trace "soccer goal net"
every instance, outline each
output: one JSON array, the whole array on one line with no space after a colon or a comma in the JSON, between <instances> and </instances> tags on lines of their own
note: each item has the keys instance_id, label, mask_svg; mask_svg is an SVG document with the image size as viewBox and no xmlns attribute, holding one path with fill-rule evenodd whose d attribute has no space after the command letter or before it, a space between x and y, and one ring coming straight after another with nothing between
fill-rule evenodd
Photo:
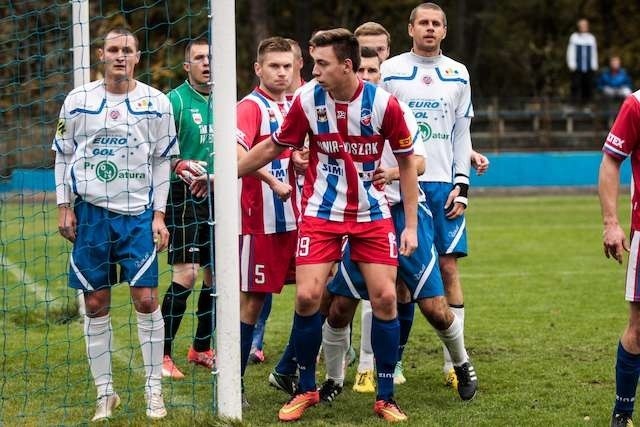
<instances>
[{"instance_id":1,"label":"soccer goal net","mask_svg":"<svg viewBox=\"0 0 640 427\"><path fill-rule=\"evenodd\" d=\"M17 0L6 2L0 9L0 113L2 125L0 129L0 332L0 425L76 425L90 421L96 409L96 387L89 366L78 294L68 287L69 264L72 245L59 235L52 143L57 130L58 116L66 96L73 88L102 77L102 68L95 54L104 30L117 26L128 27L138 39L141 56L135 72L136 79L165 93L186 81L183 66L185 47L190 39L209 38L211 13L208 0L162 1L53 1ZM113 418L118 422L137 425L148 422L145 412L145 364L141 354L136 315L127 283L119 283L111 289L110 312L113 341L109 343L114 387L122 401ZM181 422L197 419L202 422L215 415L215 377L210 370L188 362L187 353L196 332L198 301L202 280L201 275L196 281L173 345L173 360L185 376L182 380L162 379L163 395L172 419ZM172 280L172 272L165 252L158 254L158 287L159 305ZM88 21L83 23L79 5L88 9Z\"/></svg>"}]
</instances>

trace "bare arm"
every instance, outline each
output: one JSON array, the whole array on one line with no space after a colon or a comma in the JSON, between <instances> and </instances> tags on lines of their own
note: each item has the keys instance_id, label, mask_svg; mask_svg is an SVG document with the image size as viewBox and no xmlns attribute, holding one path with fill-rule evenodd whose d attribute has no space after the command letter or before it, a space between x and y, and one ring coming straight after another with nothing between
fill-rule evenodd
<instances>
[{"instance_id":1,"label":"bare arm","mask_svg":"<svg viewBox=\"0 0 640 427\"><path fill-rule=\"evenodd\" d=\"M620 171L620 166L621 162L604 153L599 172L599 179L598 188L604 229L603 232L603 245L604 253L607 258L613 257L618 263L622 263L623 251L629 251L629 245L626 236L619 223L617 209L617 203L619 187Z\"/></svg>"},{"instance_id":2,"label":"bare arm","mask_svg":"<svg viewBox=\"0 0 640 427\"><path fill-rule=\"evenodd\" d=\"M252 172L256 171L267 164L267 163L280 155L286 148L286 147L274 143L270 136L269 140L257 144L238 160L238 176L242 177Z\"/></svg>"},{"instance_id":3,"label":"bare arm","mask_svg":"<svg viewBox=\"0 0 640 427\"><path fill-rule=\"evenodd\" d=\"M410 256L416 249L418 245L417 236L417 212L418 186L414 154L408 156L398 157L400 186L403 198L403 202L405 217L405 228L401 233L400 246L399 251L401 255Z\"/></svg>"}]
</instances>

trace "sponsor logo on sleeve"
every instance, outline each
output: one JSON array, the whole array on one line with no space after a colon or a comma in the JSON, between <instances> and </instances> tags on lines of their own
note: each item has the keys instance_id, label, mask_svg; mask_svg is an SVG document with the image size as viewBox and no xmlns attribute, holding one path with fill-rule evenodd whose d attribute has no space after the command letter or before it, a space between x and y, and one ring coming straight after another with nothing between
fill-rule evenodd
<instances>
[{"instance_id":1,"label":"sponsor logo on sleeve","mask_svg":"<svg viewBox=\"0 0 640 427\"><path fill-rule=\"evenodd\" d=\"M56 136L58 137L62 137L66 131L66 123L64 119L59 119L57 123L56 130Z\"/></svg>"},{"instance_id":2,"label":"sponsor logo on sleeve","mask_svg":"<svg viewBox=\"0 0 640 427\"><path fill-rule=\"evenodd\" d=\"M607 143L617 148L622 148L623 145L625 141L614 134L610 132L607 137L606 140Z\"/></svg>"},{"instance_id":3,"label":"sponsor logo on sleeve","mask_svg":"<svg viewBox=\"0 0 640 427\"><path fill-rule=\"evenodd\" d=\"M408 148L412 146L412 140L410 136L409 137L403 138L398 141L398 144L400 148Z\"/></svg>"}]
</instances>

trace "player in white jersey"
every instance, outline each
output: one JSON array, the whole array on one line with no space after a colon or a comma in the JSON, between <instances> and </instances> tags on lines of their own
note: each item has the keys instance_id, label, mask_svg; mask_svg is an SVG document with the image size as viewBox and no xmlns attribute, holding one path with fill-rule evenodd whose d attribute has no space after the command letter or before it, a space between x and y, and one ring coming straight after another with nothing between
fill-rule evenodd
<instances>
[{"instance_id":1,"label":"player in white jersey","mask_svg":"<svg viewBox=\"0 0 640 427\"><path fill-rule=\"evenodd\" d=\"M457 258L467 255L466 226L464 215L468 202L470 159L472 151L470 133L470 124L473 113L469 75L465 66L443 55L440 48L447 31L446 15L440 7L432 3L423 3L412 10L407 31L414 41L412 51L391 58L382 64L382 86L408 104L413 111L427 145L428 168L419 179L434 217L436 247L440 256L440 264L448 302L459 318L464 319L463 293L458 273ZM455 373L449 356L445 350L445 363L443 369L448 382L455 382Z\"/></svg>"},{"instance_id":2,"label":"player in white jersey","mask_svg":"<svg viewBox=\"0 0 640 427\"><path fill-rule=\"evenodd\" d=\"M179 154L172 109L167 97L159 91L134 79L134 69L140 58L137 39L129 30L117 28L106 32L103 48L98 49L99 60L104 64L104 79L74 89L67 97L61 110L53 148L56 153L55 172L60 234L74 244L70 259L69 286L83 291L87 313L84 320L84 332L90 368L97 390L97 407L93 421L109 418L121 401L113 387L111 356L115 348L109 311L112 285L120 281L129 281L131 297L137 314L138 333L146 374L145 395L147 416L152 419L163 418L167 414L162 396L161 377L164 321L158 304L158 272L156 252L167 248L169 235L164 222L164 214L169 186L170 157ZM120 265L120 278L116 275Z\"/></svg>"},{"instance_id":3,"label":"player in white jersey","mask_svg":"<svg viewBox=\"0 0 640 427\"><path fill-rule=\"evenodd\" d=\"M316 81L301 88L280 130L266 143L260 144L241 160L238 167L240 177L280 154L288 146L302 149L305 135L310 135L310 153L302 199L302 211L298 238L296 308L292 333L300 376L297 393L279 412L279 420L292 421L299 419L308 408L318 403L319 397L315 381L315 361L321 340L320 300L327 277L335 261L340 260L340 247L343 236L347 235L352 246L353 259L359 262L374 300L374 328L378 329L379 368L381 377L374 411L380 416L403 420L407 418L394 401L392 376L396 355L398 328L395 310L395 273L398 254L408 256L415 251L417 243L416 229L417 185L411 137L402 117L402 111L394 97L370 84L361 82L355 74L359 63L358 41L347 29L334 29L317 33L310 41ZM381 190L373 185L373 175L379 163L385 138L398 158L401 185L405 199L406 224L397 247L386 198Z\"/></svg>"}]
</instances>

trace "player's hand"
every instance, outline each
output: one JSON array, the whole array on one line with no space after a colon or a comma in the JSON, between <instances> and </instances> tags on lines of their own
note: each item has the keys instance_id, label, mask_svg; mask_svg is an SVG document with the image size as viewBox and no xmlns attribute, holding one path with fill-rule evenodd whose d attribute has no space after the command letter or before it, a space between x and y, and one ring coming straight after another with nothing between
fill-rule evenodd
<instances>
[{"instance_id":1,"label":"player's hand","mask_svg":"<svg viewBox=\"0 0 640 427\"><path fill-rule=\"evenodd\" d=\"M309 163L309 150L310 149L306 148L302 150L293 150L291 154L291 161L293 162L294 170L298 173L303 174L305 173Z\"/></svg>"},{"instance_id":2,"label":"player's hand","mask_svg":"<svg viewBox=\"0 0 640 427\"><path fill-rule=\"evenodd\" d=\"M393 179L390 174L388 168L379 167L375 170L372 181L374 186L379 189L383 189L385 185L391 184Z\"/></svg>"},{"instance_id":3,"label":"player's hand","mask_svg":"<svg viewBox=\"0 0 640 427\"><path fill-rule=\"evenodd\" d=\"M76 227L77 223L75 214L73 210L70 206L59 206L58 209L59 218L58 223L58 229L60 234L66 239L73 243L76 239Z\"/></svg>"},{"instance_id":4,"label":"player's hand","mask_svg":"<svg viewBox=\"0 0 640 427\"><path fill-rule=\"evenodd\" d=\"M158 211L154 211L154 217L152 223L153 239L156 246L156 250L160 252L164 250L168 247L169 239L169 233L164 221L164 214Z\"/></svg>"},{"instance_id":5,"label":"player's hand","mask_svg":"<svg viewBox=\"0 0 640 427\"><path fill-rule=\"evenodd\" d=\"M192 194L197 197L202 198L206 197L209 193L210 189L213 189L214 181L214 175L205 174L194 178L189 186L189 189ZM209 181L209 184L206 182Z\"/></svg>"},{"instance_id":6,"label":"player's hand","mask_svg":"<svg viewBox=\"0 0 640 427\"><path fill-rule=\"evenodd\" d=\"M174 167L174 171L179 178L188 185L192 183L194 179L207 173L206 168L207 163L203 161L191 160L187 160L181 159L176 163Z\"/></svg>"},{"instance_id":7,"label":"player's hand","mask_svg":"<svg viewBox=\"0 0 640 427\"><path fill-rule=\"evenodd\" d=\"M616 224L605 225L603 233L603 239L604 253L607 258L613 258L618 261L621 265L623 261L623 251L629 252L629 244L625 234L620 225L616 223Z\"/></svg>"},{"instance_id":8,"label":"player's hand","mask_svg":"<svg viewBox=\"0 0 640 427\"><path fill-rule=\"evenodd\" d=\"M290 197L293 190L292 186L281 181L276 179L273 185L269 186L276 194L280 200L285 201Z\"/></svg>"},{"instance_id":9,"label":"player's hand","mask_svg":"<svg viewBox=\"0 0 640 427\"><path fill-rule=\"evenodd\" d=\"M458 197L460 193L460 189L458 186L454 186L453 190L449 194L446 202L444 208L446 215L447 219L454 219L462 215L466 209L466 205L463 203L454 201L456 197Z\"/></svg>"},{"instance_id":10,"label":"player's hand","mask_svg":"<svg viewBox=\"0 0 640 427\"><path fill-rule=\"evenodd\" d=\"M406 257L410 256L414 253L418 246L417 232L415 228L406 227L402 232L400 241L399 254Z\"/></svg>"},{"instance_id":11,"label":"player's hand","mask_svg":"<svg viewBox=\"0 0 640 427\"><path fill-rule=\"evenodd\" d=\"M488 170L490 162L488 158L480 153L472 151L471 158L471 163L472 167L476 169L476 174L479 176L484 174Z\"/></svg>"}]
</instances>

